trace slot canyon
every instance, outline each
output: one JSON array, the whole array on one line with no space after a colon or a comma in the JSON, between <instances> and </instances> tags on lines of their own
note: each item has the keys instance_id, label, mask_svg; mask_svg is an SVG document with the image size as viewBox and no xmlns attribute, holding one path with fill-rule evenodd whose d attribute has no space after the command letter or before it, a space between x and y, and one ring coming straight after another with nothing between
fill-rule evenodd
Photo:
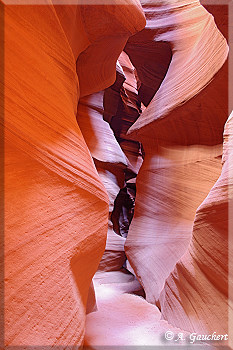
<instances>
[{"instance_id":1,"label":"slot canyon","mask_svg":"<svg viewBox=\"0 0 233 350\"><path fill-rule=\"evenodd\" d=\"M95 349L129 349L129 347L175 348L228 349L233 345L229 315L232 311L229 245L230 200L233 188L233 116L229 100L229 5L193 0L110 0L63 1L45 0L20 2L4 0L0 7L4 21L4 150L3 154L4 170L4 341L2 349Z\"/></svg>"}]
</instances>

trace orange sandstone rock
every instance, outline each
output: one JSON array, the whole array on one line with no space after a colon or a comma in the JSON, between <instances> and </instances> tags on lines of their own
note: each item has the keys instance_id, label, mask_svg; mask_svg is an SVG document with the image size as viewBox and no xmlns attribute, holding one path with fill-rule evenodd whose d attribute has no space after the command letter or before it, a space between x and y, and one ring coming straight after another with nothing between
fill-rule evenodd
<instances>
[{"instance_id":1,"label":"orange sandstone rock","mask_svg":"<svg viewBox=\"0 0 233 350\"><path fill-rule=\"evenodd\" d=\"M127 0L123 6L110 6L102 7L105 15L101 16L100 8L93 6L81 10L76 6L57 8L50 4L41 6L5 6L5 13L5 158L5 339L6 345L17 346L29 346L81 345L83 340L88 289L104 250L107 230L108 206L107 194L96 170L88 149L76 120L77 105L81 88L81 94L87 94L104 88L115 79L115 62L129 35L143 28L144 18L139 5ZM93 32L90 20L96 18ZM96 65L91 68L93 52ZM105 50L110 42L114 50ZM114 27L109 26L108 14ZM92 68L96 71L94 80ZM104 29L104 38L100 28Z\"/></svg>"}]
</instances>

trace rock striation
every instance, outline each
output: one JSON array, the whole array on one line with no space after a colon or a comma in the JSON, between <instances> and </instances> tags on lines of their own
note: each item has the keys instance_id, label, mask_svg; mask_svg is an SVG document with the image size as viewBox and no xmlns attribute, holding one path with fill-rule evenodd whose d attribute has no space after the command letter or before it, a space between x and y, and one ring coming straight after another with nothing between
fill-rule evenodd
<instances>
[{"instance_id":1,"label":"rock striation","mask_svg":"<svg viewBox=\"0 0 233 350\"><path fill-rule=\"evenodd\" d=\"M222 138L223 128L227 118L227 67L226 62L228 47L226 41L216 26L212 16L202 7L198 1L182 4L167 1L154 5L146 1L142 3L147 20L144 37L141 32L132 37L129 41L132 47L145 38L168 41L172 48L172 59L165 78L148 106L129 130L130 137L142 142L145 153L145 159L137 177L137 192L134 216L125 245L126 253L130 263L145 291L147 300L161 308L163 317L170 323L187 331L217 331L226 333L227 321L227 295L222 295L218 286L226 276L225 269L222 278L206 283L200 282L200 278L209 279L214 270L209 267L204 268L203 257L204 251L213 251L209 241L216 242L211 235L207 238L206 224L200 222L202 203L206 203L206 198L217 180L221 172ZM216 298L209 306L203 294L211 287L207 283L213 283L213 292ZM221 257L221 261L227 249L226 241L221 243ZM190 253L189 260L182 260L189 249ZM196 265L202 272L201 277L193 266ZM143 62L138 59L137 63L139 68L143 67ZM180 261L184 261L181 270L180 265L175 265ZM176 311L179 303L182 314ZM191 249L195 245L196 253ZM218 318L223 320L219 325ZM196 257L197 250L200 257ZM226 213L226 208L221 209ZM217 300L222 307L217 305Z\"/></svg>"},{"instance_id":2,"label":"rock striation","mask_svg":"<svg viewBox=\"0 0 233 350\"><path fill-rule=\"evenodd\" d=\"M174 270L167 280L161 300L161 308L163 316L167 320L179 327L183 327L201 333L214 331L218 334L228 334L229 325L228 320L229 310L231 303L229 305L228 284L232 282L230 278L228 282L229 271L233 268L228 263L228 255L229 249L228 242L229 202L233 184L233 171L231 162L233 146L233 115L231 114L225 126L221 175L197 210L193 227L193 238L188 250L176 266ZM172 312L171 309L175 309L176 313Z\"/></svg>"},{"instance_id":3,"label":"rock striation","mask_svg":"<svg viewBox=\"0 0 233 350\"><path fill-rule=\"evenodd\" d=\"M111 217L114 207L114 202L120 190L124 185L125 171L128 165L128 161L117 141L112 130L107 122L103 120L104 110L104 91L102 91L80 99L77 112L77 120L83 135L94 161L100 178L107 191L109 199L109 207L108 230L106 248L98 269L107 270L113 270L120 269L123 265L126 259L124 251L124 246L125 240L114 232Z\"/></svg>"},{"instance_id":4,"label":"rock striation","mask_svg":"<svg viewBox=\"0 0 233 350\"><path fill-rule=\"evenodd\" d=\"M228 275L231 267L228 261L229 194L232 189L233 116L228 117L227 91L228 86L226 6L202 6L199 0L166 0L152 1L124 0L103 4L56 5L46 0L44 5L5 6L5 170L5 346L36 347L82 347L84 343L93 350L99 346L183 345L175 340L166 344L165 331L189 337L189 332L228 334L229 288Z\"/></svg>"},{"instance_id":5,"label":"rock striation","mask_svg":"<svg viewBox=\"0 0 233 350\"><path fill-rule=\"evenodd\" d=\"M132 1L125 1L122 5L114 4L107 6L53 6L48 0L48 5L5 6L5 194L5 345L10 346L54 346L81 345L83 341L87 298L90 284L104 251L107 231L108 211L108 196L96 170L88 148L76 120L77 105L80 95L86 95L105 88L114 82L116 61L129 36L142 29L145 23L144 16L139 3Z\"/></svg>"}]
</instances>

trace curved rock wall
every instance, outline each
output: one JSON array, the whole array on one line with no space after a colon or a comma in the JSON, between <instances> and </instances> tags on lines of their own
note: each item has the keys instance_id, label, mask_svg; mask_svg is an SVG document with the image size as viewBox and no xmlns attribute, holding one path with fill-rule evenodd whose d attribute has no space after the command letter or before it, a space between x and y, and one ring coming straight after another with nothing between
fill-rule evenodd
<instances>
[{"instance_id":1,"label":"curved rock wall","mask_svg":"<svg viewBox=\"0 0 233 350\"><path fill-rule=\"evenodd\" d=\"M163 39L171 44L173 56L167 74L156 94L148 106L129 130L130 137L142 142L145 153L145 159L137 178L137 191L135 213L125 245L127 257L145 291L147 300L159 306L165 319L170 323L187 331L213 331L226 332L227 322L227 294L222 296L217 279L201 285L200 278L193 266L198 263L200 269L204 269L201 265L203 251L213 247L208 244L206 226L199 226L198 243L196 243L196 225L192 233L194 219L199 217L200 207L217 180L221 172L222 137L224 124L227 118L227 66L224 62L228 52L226 41L216 26L212 17L197 1L188 3L183 7L181 3L177 3L166 1L166 8L163 1L153 6L147 2L142 3L147 19L145 34L139 33L128 40L132 47L139 42L143 42L144 38L159 40ZM179 261L188 250L192 250L189 261L185 260L181 269L179 264L174 273L170 275ZM218 260L223 260L227 250L227 241L218 249L219 255ZM212 292L216 300L207 305L207 297L203 297L204 292L210 296ZM203 280L211 277L207 266L202 273ZM219 283L221 284L226 277L226 269ZM164 287L168 277L170 282L166 284L166 296L164 296ZM173 298L173 292L176 294L176 306ZM143 66L143 62L138 61L139 68ZM220 325L216 319L224 320ZM216 306L217 299L222 306ZM196 253L191 249L195 244ZM200 252L198 248L199 244L203 247ZM182 313L178 312L178 303ZM195 257L198 250L199 258Z\"/></svg>"},{"instance_id":2,"label":"curved rock wall","mask_svg":"<svg viewBox=\"0 0 233 350\"><path fill-rule=\"evenodd\" d=\"M76 120L77 104L80 94L87 94L109 86L115 80L115 63L128 37L144 27L144 17L139 4L128 0L121 6L86 7L68 6L54 7L48 0L48 6L5 6L5 13L5 166L5 320L5 345L30 346L81 345L83 340L87 296L92 277L96 270L104 250L107 232L108 200L106 190L101 182L88 149ZM100 9L105 13L101 20L98 16ZM108 24L110 15L112 27ZM91 25L95 18L95 28ZM93 54L96 63L93 67Z\"/></svg>"},{"instance_id":3,"label":"curved rock wall","mask_svg":"<svg viewBox=\"0 0 233 350\"><path fill-rule=\"evenodd\" d=\"M146 156L137 178L137 193L134 217L129 232L126 243L126 253L131 265L139 278L146 292L146 297L149 302L156 303L163 288L166 279L173 270L175 265L188 248L191 238L193 222L197 208L202 202L217 179L221 170L221 146L214 149L207 147L194 147L166 148L158 147L153 153L144 148Z\"/></svg>"},{"instance_id":4,"label":"curved rock wall","mask_svg":"<svg viewBox=\"0 0 233 350\"><path fill-rule=\"evenodd\" d=\"M169 44L172 50L172 58L166 76L152 100L148 106L131 128L130 133L135 134L134 138L138 139L151 133L155 137L153 128L151 124L157 122L163 124L161 119L169 119L170 123L174 122L174 141L170 137L164 141L169 142L180 142L180 139L175 130L176 123L180 122L180 126L185 138L183 143L201 143L192 140L192 131L196 137L195 125L192 124L193 116L190 108L183 119L181 124L180 119L181 110L174 110L174 108L179 106L190 100L190 105L196 101L195 96L207 85L218 71L223 65L228 55L228 48L226 40L216 26L214 21L214 17L201 5L199 1L188 1L184 0L177 2L164 0L155 3L144 0L142 4L147 20L145 29L132 37L129 42L135 56L137 58L137 54L136 50L137 44L151 43L151 51L155 41L159 44L161 41ZM158 67L164 63L164 56L169 58L170 54L168 50L161 49L162 54L155 58ZM144 69L144 60L138 58L135 67L139 70ZM222 131L226 118L224 113L218 117L218 123L221 123ZM200 120L203 124L209 122L209 117L206 121L204 117ZM183 132L182 125L189 130L190 124L190 131ZM182 115L187 109L187 103L183 108ZM156 71L156 65L153 61L153 56L150 58L154 64L154 71ZM163 137L160 129L159 138L161 141ZM210 140L204 134L205 143ZM203 106L199 106L199 110Z\"/></svg>"},{"instance_id":5,"label":"curved rock wall","mask_svg":"<svg viewBox=\"0 0 233 350\"><path fill-rule=\"evenodd\" d=\"M229 173L233 170L229 159L232 155L232 116L228 120L225 129L223 156L221 165L223 129L227 116L227 42L215 25L213 16L197 1L160 0L156 2L127 0L104 5L54 5L48 0L47 6L6 6L5 13L5 243L5 343L10 346L82 346L87 312L86 343L91 346L108 345L164 345L164 331L211 333L227 333L228 299L228 185L233 186ZM132 190L137 172L137 196L134 216L125 245L127 257L138 279L122 266L126 258L124 248L125 239L114 232L111 217L116 196L126 180L131 179ZM224 18L217 12L216 17L220 26L224 24ZM95 297L94 282L97 287L97 312ZM132 294L145 295L146 300ZM93 283L91 277L99 270Z\"/></svg>"},{"instance_id":6,"label":"curved rock wall","mask_svg":"<svg viewBox=\"0 0 233 350\"><path fill-rule=\"evenodd\" d=\"M193 227L193 240L188 250L176 266L174 270L167 280L162 299L162 313L166 320L172 320L173 324L179 327L201 333L214 331L218 334L227 334L231 328L228 324L228 315L231 304L228 299L228 276L230 267L228 265L228 212L229 194L233 185L232 170L232 164L230 160L232 156L233 142L233 119L231 114L226 124L224 134L223 161L222 171L220 176L205 199L198 208L196 214ZM172 310L176 310L175 314Z\"/></svg>"},{"instance_id":7,"label":"curved rock wall","mask_svg":"<svg viewBox=\"0 0 233 350\"><path fill-rule=\"evenodd\" d=\"M80 99L77 114L77 120L88 147L94 160L99 176L107 191L109 199L109 209L108 230L106 246L105 252L98 269L105 270L115 270L119 269L123 266L125 259L124 246L125 240L114 232L111 217L114 207L114 202L121 187L124 187L124 172L128 164L128 160L116 140L112 130L107 122L103 120L104 110L104 91L99 92Z\"/></svg>"}]
</instances>

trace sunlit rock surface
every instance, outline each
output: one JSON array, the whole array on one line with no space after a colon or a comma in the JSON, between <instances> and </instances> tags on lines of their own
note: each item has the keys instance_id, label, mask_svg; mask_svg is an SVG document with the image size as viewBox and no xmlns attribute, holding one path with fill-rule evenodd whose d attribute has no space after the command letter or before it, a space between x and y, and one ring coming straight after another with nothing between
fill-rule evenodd
<instances>
[{"instance_id":1,"label":"sunlit rock surface","mask_svg":"<svg viewBox=\"0 0 233 350\"><path fill-rule=\"evenodd\" d=\"M132 1L125 1L124 5L95 7L62 6L55 7L51 5L35 6L6 6L5 14L5 186L5 345L31 346L79 345L83 342L87 296L90 284L104 251L107 232L108 208L108 196L97 172L87 146L76 120L77 106L79 95L85 95L105 88L114 82L116 61L129 36L144 27L144 17L139 4Z\"/></svg>"},{"instance_id":2,"label":"sunlit rock surface","mask_svg":"<svg viewBox=\"0 0 233 350\"><path fill-rule=\"evenodd\" d=\"M181 329L176 328L171 325L167 321L161 320L161 314L159 310L156 306L149 303L141 297L133 294L140 293L140 285L132 274L128 273L124 270L101 273L97 273L94 280L97 297L98 311L92 313L87 316L85 342L85 347L93 349L97 349L101 346L145 346L149 345L156 346L166 346L168 343L165 338L165 331L173 331L175 335L181 332ZM178 337L176 335L175 340L169 342L169 345L177 345L175 341ZM183 332L184 336L187 336L187 332Z\"/></svg>"}]
</instances>

